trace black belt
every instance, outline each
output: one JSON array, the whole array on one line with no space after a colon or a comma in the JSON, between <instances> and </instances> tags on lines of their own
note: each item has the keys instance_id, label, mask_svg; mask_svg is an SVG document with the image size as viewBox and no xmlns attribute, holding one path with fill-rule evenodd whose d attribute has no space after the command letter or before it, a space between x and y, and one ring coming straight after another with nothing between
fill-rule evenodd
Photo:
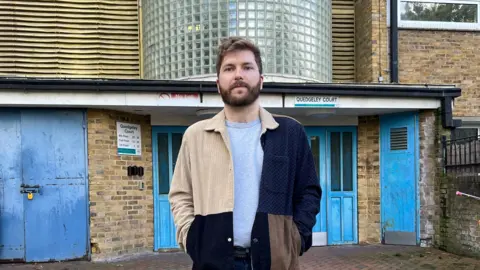
<instances>
[{"instance_id":1,"label":"black belt","mask_svg":"<svg viewBox=\"0 0 480 270\"><path fill-rule=\"evenodd\" d=\"M235 258L244 259L249 257L250 255L250 250L249 248L245 248L237 246L234 246L234 256Z\"/></svg>"}]
</instances>

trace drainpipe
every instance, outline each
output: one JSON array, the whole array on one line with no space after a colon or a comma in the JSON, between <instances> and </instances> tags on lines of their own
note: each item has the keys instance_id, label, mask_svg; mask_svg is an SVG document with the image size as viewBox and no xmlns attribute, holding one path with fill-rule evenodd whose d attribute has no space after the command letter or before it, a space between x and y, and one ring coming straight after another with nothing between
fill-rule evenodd
<instances>
[{"instance_id":1,"label":"drainpipe","mask_svg":"<svg viewBox=\"0 0 480 270\"><path fill-rule=\"evenodd\" d=\"M390 79L391 83L398 83L398 0L391 0L390 11Z\"/></svg>"}]
</instances>

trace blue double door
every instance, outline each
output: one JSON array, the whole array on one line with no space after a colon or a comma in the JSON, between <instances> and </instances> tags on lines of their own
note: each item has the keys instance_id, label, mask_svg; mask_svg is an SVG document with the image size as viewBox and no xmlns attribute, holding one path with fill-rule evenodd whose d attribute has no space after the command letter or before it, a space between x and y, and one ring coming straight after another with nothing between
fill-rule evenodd
<instances>
[{"instance_id":1,"label":"blue double door","mask_svg":"<svg viewBox=\"0 0 480 270\"><path fill-rule=\"evenodd\" d=\"M357 243L357 203L356 148L357 144L356 127L307 127L306 129L310 145L315 159L319 181L323 191L321 210L317 218L317 222L313 229L313 245L318 246L325 245L352 244ZM168 200L168 194L171 181L182 138L186 127L153 127L152 132L153 143L154 183L154 212L155 234L154 246L155 250L178 248L175 238L176 231Z\"/></svg>"},{"instance_id":2,"label":"blue double door","mask_svg":"<svg viewBox=\"0 0 480 270\"><path fill-rule=\"evenodd\" d=\"M357 216L357 140L356 127L306 127L308 138L316 164L318 178L323 192L321 202L321 208L320 213L316 216L317 222L313 229L313 245L316 246L350 244L354 244L358 243Z\"/></svg>"},{"instance_id":3,"label":"blue double door","mask_svg":"<svg viewBox=\"0 0 480 270\"><path fill-rule=\"evenodd\" d=\"M85 115L83 111L60 110L48 110L10 109L0 111L0 260L34 262L63 260L81 258L88 255L88 247L87 192L85 132Z\"/></svg>"}]
</instances>

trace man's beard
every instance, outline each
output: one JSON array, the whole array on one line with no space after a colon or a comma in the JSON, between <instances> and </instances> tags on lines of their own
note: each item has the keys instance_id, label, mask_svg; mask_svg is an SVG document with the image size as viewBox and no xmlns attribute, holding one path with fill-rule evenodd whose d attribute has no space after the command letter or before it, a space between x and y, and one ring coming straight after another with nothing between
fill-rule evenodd
<instances>
[{"instance_id":1,"label":"man's beard","mask_svg":"<svg viewBox=\"0 0 480 270\"><path fill-rule=\"evenodd\" d=\"M242 81L238 81L232 85L229 89L225 89L221 88L220 89L221 96L224 103L233 107L242 107L247 106L251 104L256 101L259 96L260 90L261 80L253 87ZM237 87L243 87L247 88L247 95L243 97L239 98L232 96L232 90Z\"/></svg>"}]
</instances>

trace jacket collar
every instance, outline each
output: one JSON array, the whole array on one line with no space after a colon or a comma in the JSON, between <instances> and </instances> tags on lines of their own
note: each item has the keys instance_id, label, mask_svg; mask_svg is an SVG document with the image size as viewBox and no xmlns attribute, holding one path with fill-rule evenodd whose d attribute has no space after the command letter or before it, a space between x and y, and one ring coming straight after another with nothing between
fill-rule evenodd
<instances>
[{"instance_id":1,"label":"jacket collar","mask_svg":"<svg viewBox=\"0 0 480 270\"><path fill-rule=\"evenodd\" d=\"M225 129L225 119L226 121L224 109L221 111L213 117L211 119L207 120L208 122L205 127L205 130L210 131L220 131ZM262 134L268 129L272 129L270 130L276 129L279 125L278 123L270 113L262 107L260 107L260 114L259 112L261 122L262 124Z\"/></svg>"}]
</instances>

